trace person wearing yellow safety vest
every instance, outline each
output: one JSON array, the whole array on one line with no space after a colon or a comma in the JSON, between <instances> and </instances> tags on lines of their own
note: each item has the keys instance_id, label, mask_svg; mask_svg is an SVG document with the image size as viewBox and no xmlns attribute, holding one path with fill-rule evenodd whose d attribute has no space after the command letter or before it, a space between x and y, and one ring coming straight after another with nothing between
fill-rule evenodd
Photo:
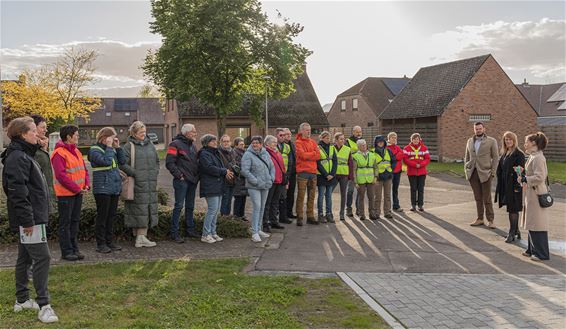
<instances>
[{"instance_id":1,"label":"person wearing yellow safety vest","mask_svg":"<svg viewBox=\"0 0 566 329\"><path fill-rule=\"evenodd\" d=\"M319 142L318 146L320 154L320 158L317 162L317 175L318 198L317 202L318 214L318 220L320 223L324 223L328 222L335 223L332 212L332 192L337 182L336 178L337 166L337 153L335 147L331 143L331 136L329 131L323 131L319 137ZM326 205L325 209L323 209L323 201Z\"/></svg>"},{"instance_id":2,"label":"person wearing yellow safety vest","mask_svg":"<svg viewBox=\"0 0 566 329\"><path fill-rule=\"evenodd\" d=\"M345 212L347 197L347 192L348 184L353 178L353 162L350 147L345 145L345 138L343 133L337 132L334 137L335 143L334 145L337 153L337 170L336 175L337 183L340 187L340 220L345 220Z\"/></svg>"},{"instance_id":3,"label":"person wearing yellow safety vest","mask_svg":"<svg viewBox=\"0 0 566 329\"><path fill-rule=\"evenodd\" d=\"M59 225L59 242L61 250L62 258L69 261L74 261L84 259L84 255L79 251L77 238L79 230L80 216L83 198L83 194L90 190L90 185L89 176L81 153L77 147L79 138L78 127L73 125L66 125L60 128L60 136L61 140L56 144L55 149L51 156L51 162L53 167L55 179L54 182L55 193L58 199Z\"/></svg>"},{"instance_id":4,"label":"person wearing yellow safety vest","mask_svg":"<svg viewBox=\"0 0 566 329\"><path fill-rule=\"evenodd\" d=\"M281 193L279 201L279 206L278 215L279 223L287 224L291 224L293 222L288 219L288 201L293 199L294 197L288 198L288 191L290 183L289 177L290 173L289 174L290 167L294 162L294 155L293 157L291 146L285 142L285 140L287 133L286 128L277 128L275 132L277 141L276 147L279 153L281 154L284 164L285 173L284 174L287 182L285 190ZM294 192L294 186L293 189Z\"/></svg>"},{"instance_id":5,"label":"person wearing yellow safety vest","mask_svg":"<svg viewBox=\"0 0 566 329\"><path fill-rule=\"evenodd\" d=\"M391 204L392 180L393 176L392 172L396 164L396 158L388 148L385 136L381 135L377 135L374 140L374 152L376 156L377 169L375 171L376 180L375 206L377 218L375 219L380 219L382 196L383 198L383 209L384 217L389 219L393 218L391 213L392 209Z\"/></svg>"},{"instance_id":6,"label":"person wearing yellow safety vest","mask_svg":"<svg viewBox=\"0 0 566 329\"><path fill-rule=\"evenodd\" d=\"M362 138L362 128L359 126L354 126L352 129L352 135L346 141L345 145L349 147L353 156L358 150L357 141ZM348 186L347 194L346 209L348 217L353 217L352 205L354 198L355 184L354 180L351 180ZM356 213L359 217L358 204L358 198L356 195Z\"/></svg>"},{"instance_id":7,"label":"person wearing yellow safety vest","mask_svg":"<svg viewBox=\"0 0 566 329\"><path fill-rule=\"evenodd\" d=\"M353 180L359 196L358 202L359 200L358 208L360 220L365 220L365 196L367 192L369 203L369 215L371 219L375 219L374 199L375 191L375 177L374 172L377 167L376 159L374 153L367 150L367 142L363 139L359 139L357 142L358 151L352 155L353 161Z\"/></svg>"},{"instance_id":8,"label":"person wearing yellow safety vest","mask_svg":"<svg viewBox=\"0 0 566 329\"><path fill-rule=\"evenodd\" d=\"M426 168L430 161L430 155L428 149L421 140L420 134L415 133L411 135L411 142L403 150L404 156L403 160L407 168L407 175L409 179L411 194L411 211L415 212L417 204L420 211L424 211L423 205L424 203L424 189L426 177L428 173Z\"/></svg>"},{"instance_id":9,"label":"person wearing yellow safety vest","mask_svg":"<svg viewBox=\"0 0 566 329\"><path fill-rule=\"evenodd\" d=\"M118 166L126 163L126 159L125 154L120 147L116 132L113 127L104 127L97 134L97 143L90 148L88 156L93 172L93 192L97 208L97 215L95 225L95 232L97 245L96 251L102 253L108 253L121 250L123 248L113 242L113 223L115 220L119 197L122 189L122 182Z\"/></svg>"}]
</instances>

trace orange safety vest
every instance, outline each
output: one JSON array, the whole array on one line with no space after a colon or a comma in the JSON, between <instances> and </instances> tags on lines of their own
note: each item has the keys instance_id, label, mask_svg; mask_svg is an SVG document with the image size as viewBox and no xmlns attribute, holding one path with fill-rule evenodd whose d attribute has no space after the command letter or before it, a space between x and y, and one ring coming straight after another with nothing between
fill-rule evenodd
<instances>
[{"instance_id":1,"label":"orange safety vest","mask_svg":"<svg viewBox=\"0 0 566 329\"><path fill-rule=\"evenodd\" d=\"M82 155L78 148L75 149L76 156L63 147L56 148L51 156L51 160L56 154L64 158L66 166L65 170L69 178L82 189L86 186L85 176L88 174L86 169ZM73 196L77 194L73 192L64 187L55 177L54 180L54 187L56 196Z\"/></svg>"}]
</instances>

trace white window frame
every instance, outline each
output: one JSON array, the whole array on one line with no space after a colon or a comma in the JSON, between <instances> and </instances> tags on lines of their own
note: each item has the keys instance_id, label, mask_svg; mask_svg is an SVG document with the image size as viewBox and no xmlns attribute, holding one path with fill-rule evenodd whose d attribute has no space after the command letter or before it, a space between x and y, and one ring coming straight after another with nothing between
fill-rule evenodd
<instances>
[{"instance_id":1,"label":"white window frame","mask_svg":"<svg viewBox=\"0 0 566 329\"><path fill-rule=\"evenodd\" d=\"M130 112L124 112L124 115L129 117L130 116L131 116Z\"/></svg>"},{"instance_id":2,"label":"white window frame","mask_svg":"<svg viewBox=\"0 0 566 329\"><path fill-rule=\"evenodd\" d=\"M346 100L341 100L341 111L345 111L346 109Z\"/></svg>"},{"instance_id":3,"label":"white window frame","mask_svg":"<svg viewBox=\"0 0 566 329\"><path fill-rule=\"evenodd\" d=\"M111 117L112 113L110 112L106 112L105 115L107 117Z\"/></svg>"},{"instance_id":4,"label":"white window frame","mask_svg":"<svg viewBox=\"0 0 566 329\"><path fill-rule=\"evenodd\" d=\"M352 106L353 110L357 110L358 108L358 100L357 98L353 98L352 101Z\"/></svg>"},{"instance_id":5,"label":"white window frame","mask_svg":"<svg viewBox=\"0 0 566 329\"><path fill-rule=\"evenodd\" d=\"M487 122L491 121L491 114L470 114L469 117L468 121L471 122Z\"/></svg>"}]
</instances>

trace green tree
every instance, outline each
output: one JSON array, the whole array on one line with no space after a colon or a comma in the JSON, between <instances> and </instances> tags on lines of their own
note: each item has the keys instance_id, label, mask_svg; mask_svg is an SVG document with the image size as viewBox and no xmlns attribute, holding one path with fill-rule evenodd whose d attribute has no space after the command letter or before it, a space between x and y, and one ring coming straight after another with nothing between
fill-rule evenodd
<instances>
[{"instance_id":1,"label":"green tree","mask_svg":"<svg viewBox=\"0 0 566 329\"><path fill-rule=\"evenodd\" d=\"M280 16L281 24L271 23L262 11L259 1L255 0L152 0L152 13L151 32L162 36L162 46L156 51L149 52L142 67L146 76L154 83L167 98L187 101L196 98L201 104L215 108L219 136L224 133L226 116L239 109L245 102L250 110L251 117L258 122L261 117L261 100L267 89L270 99L284 98L294 91L293 80L303 72L303 65L311 52L293 40L302 32L303 27Z\"/></svg>"}]
</instances>

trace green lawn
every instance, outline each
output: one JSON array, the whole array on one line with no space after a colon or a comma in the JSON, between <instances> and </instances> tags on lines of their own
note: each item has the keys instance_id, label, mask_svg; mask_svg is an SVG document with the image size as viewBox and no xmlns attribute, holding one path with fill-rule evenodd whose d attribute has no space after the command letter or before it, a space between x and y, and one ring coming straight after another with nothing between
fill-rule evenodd
<instances>
[{"instance_id":1,"label":"green lawn","mask_svg":"<svg viewBox=\"0 0 566 329\"><path fill-rule=\"evenodd\" d=\"M551 183L557 183L566 184L566 162L547 161L549 173L549 179ZM451 172L460 176L464 176L464 167L463 163L447 163L431 162L428 167L429 172L433 173L438 172Z\"/></svg>"},{"instance_id":2,"label":"green lawn","mask_svg":"<svg viewBox=\"0 0 566 329\"><path fill-rule=\"evenodd\" d=\"M53 267L50 272L50 283L51 303L60 319L56 327L61 328L387 328L386 323L368 307L346 286L338 278L306 279L294 276L250 276L240 271L249 261L245 259L220 260L138 262L88 265L68 265ZM13 270L0 270L0 328L44 328L33 311L24 311L17 314L13 313L14 291Z\"/></svg>"}]
</instances>

